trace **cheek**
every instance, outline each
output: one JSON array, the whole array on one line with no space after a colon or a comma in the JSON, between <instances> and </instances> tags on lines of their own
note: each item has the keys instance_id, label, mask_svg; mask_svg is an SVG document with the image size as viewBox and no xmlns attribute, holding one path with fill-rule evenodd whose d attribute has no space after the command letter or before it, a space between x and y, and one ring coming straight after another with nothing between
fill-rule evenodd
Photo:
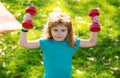
<instances>
[{"instance_id":1,"label":"cheek","mask_svg":"<svg viewBox=\"0 0 120 78\"><path fill-rule=\"evenodd\" d=\"M66 34L67 37L68 33L68 31Z\"/></svg>"},{"instance_id":2,"label":"cheek","mask_svg":"<svg viewBox=\"0 0 120 78\"><path fill-rule=\"evenodd\" d=\"M68 34L68 30L67 29L66 34Z\"/></svg>"},{"instance_id":3,"label":"cheek","mask_svg":"<svg viewBox=\"0 0 120 78\"><path fill-rule=\"evenodd\" d=\"M68 34L68 32L64 32L64 36L67 36Z\"/></svg>"},{"instance_id":4,"label":"cheek","mask_svg":"<svg viewBox=\"0 0 120 78\"><path fill-rule=\"evenodd\" d=\"M53 36L57 34L53 31L51 31L52 36Z\"/></svg>"}]
</instances>

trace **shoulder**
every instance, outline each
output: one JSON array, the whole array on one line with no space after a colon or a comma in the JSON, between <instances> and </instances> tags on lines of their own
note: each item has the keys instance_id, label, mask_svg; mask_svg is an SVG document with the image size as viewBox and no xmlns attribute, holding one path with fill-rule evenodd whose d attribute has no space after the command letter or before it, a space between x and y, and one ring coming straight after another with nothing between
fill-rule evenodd
<instances>
[{"instance_id":1,"label":"shoulder","mask_svg":"<svg viewBox=\"0 0 120 78\"><path fill-rule=\"evenodd\" d=\"M45 43L51 41L48 39L40 38L39 42L41 43L39 44Z\"/></svg>"},{"instance_id":2,"label":"shoulder","mask_svg":"<svg viewBox=\"0 0 120 78\"><path fill-rule=\"evenodd\" d=\"M43 51L44 51L49 48L47 47L50 45L50 41L52 40L46 39L41 38L39 41L40 45L40 49Z\"/></svg>"},{"instance_id":3,"label":"shoulder","mask_svg":"<svg viewBox=\"0 0 120 78\"><path fill-rule=\"evenodd\" d=\"M79 38L75 38L75 47L72 48L74 52L77 50L78 50L80 43L80 39Z\"/></svg>"},{"instance_id":4,"label":"shoulder","mask_svg":"<svg viewBox=\"0 0 120 78\"><path fill-rule=\"evenodd\" d=\"M79 38L76 38L75 41L76 45L79 45L81 41Z\"/></svg>"},{"instance_id":5,"label":"shoulder","mask_svg":"<svg viewBox=\"0 0 120 78\"><path fill-rule=\"evenodd\" d=\"M39 41L40 44L50 44L54 41L51 39L45 39L41 38Z\"/></svg>"}]
</instances>

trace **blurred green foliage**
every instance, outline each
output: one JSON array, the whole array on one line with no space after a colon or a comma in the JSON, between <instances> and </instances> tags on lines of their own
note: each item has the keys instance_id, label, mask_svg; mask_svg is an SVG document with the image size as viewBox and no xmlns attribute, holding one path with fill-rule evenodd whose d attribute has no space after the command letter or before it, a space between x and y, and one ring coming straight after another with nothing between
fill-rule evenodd
<instances>
[{"instance_id":1,"label":"blurred green foliage","mask_svg":"<svg viewBox=\"0 0 120 78\"><path fill-rule=\"evenodd\" d=\"M33 18L34 24L35 25L33 29L28 32L28 39L30 40L39 39L42 31L43 26L45 25L50 12L57 11L61 11L66 13L71 16L72 20L73 20L73 24L75 31L78 36L78 37L88 39L90 34L89 27L91 23L90 17L88 15L88 11L92 8L98 8L100 11L100 16L99 16L101 24L102 29L101 30L98 34L98 43L95 47L87 48L81 48L74 54L73 59L73 69L72 78L119 78L120 76L120 31L119 33L120 27L120 18L119 20L120 14L120 0L1 0L1 1L8 10L15 16L18 21L22 22L22 19L25 13L25 8L29 5L33 5L37 7L37 15ZM20 31L14 31L16 32L12 32L1 34L0 35L0 78L42 78L43 76L44 69L43 64L43 56L40 50L38 49L27 49L20 46L18 42L19 42Z\"/></svg>"}]
</instances>

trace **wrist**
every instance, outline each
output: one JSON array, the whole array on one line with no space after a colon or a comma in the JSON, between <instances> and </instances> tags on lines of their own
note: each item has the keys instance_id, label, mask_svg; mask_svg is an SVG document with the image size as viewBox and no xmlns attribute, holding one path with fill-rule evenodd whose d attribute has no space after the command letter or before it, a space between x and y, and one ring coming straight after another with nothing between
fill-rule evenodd
<instances>
[{"instance_id":1,"label":"wrist","mask_svg":"<svg viewBox=\"0 0 120 78\"><path fill-rule=\"evenodd\" d=\"M26 29L22 28L21 31L24 32L28 32L28 29Z\"/></svg>"}]
</instances>

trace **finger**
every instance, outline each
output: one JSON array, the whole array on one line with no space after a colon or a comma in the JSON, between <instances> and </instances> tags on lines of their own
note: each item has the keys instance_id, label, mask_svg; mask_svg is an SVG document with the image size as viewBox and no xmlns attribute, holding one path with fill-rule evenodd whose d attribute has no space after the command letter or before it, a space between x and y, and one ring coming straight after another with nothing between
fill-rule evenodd
<instances>
[{"instance_id":1,"label":"finger","mask_svg":"<svg viewBox=\"0 0 120 78\"><path fill-rule=\"evenodd\" d=\"M32 18L31 14L28 13L24 15L24 20L32 19Z\"/></svg>"},{"instance_id":2,"label":"finger","mask_svg":"<svg viewBox=\"0 0 120 78\"><path fill-rule=\"evenodd\" d=\"M99 23L100 21L98 17L99 16L94 16L96 17L93 17L92 21L95 23Z\"/></svg>"}]
</instances>

